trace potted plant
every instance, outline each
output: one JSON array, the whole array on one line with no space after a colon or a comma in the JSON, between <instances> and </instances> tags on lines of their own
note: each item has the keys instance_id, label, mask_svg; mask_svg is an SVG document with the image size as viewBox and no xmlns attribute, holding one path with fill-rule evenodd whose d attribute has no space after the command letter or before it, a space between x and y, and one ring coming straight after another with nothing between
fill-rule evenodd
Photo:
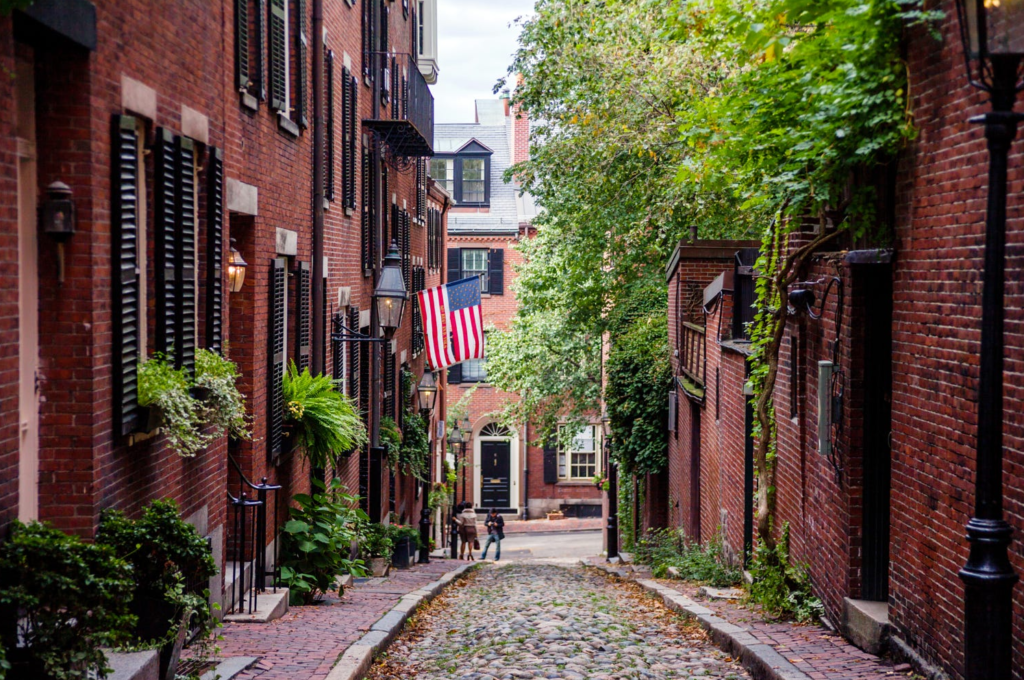
<instances>
[{"instance_id":1,"label":"potted plant","mask_svg":"<svg viewBox=\"0 0 1024 680\"><path fill-rule=\"evenodd\" d=\"M291 361L288 370L283 379L283 393L285 405L285 424L295 427L295 439L314 468L325 468L336 463L341 456L363 446L367 441L366 431L362 421L349 399L337 390L334 380L330 376L318 375L313 377L307 367L300 373Z\"/></svg>"},{"instance_id":2,"label":"potted plant","mask_svg":"<svg viewBox=\"0 0 1024 680\"><path fill-rule=\"evenodd\" d=\"M131 566L117 557L108 546L87 543L38 522L27 524L14 521L10 539L0 544L0 645L6 648L9 678L39 680L86 680L109 673L102 648L126 642L136 619L128 609L133 587Z\"/></svg>"},{"instance_id":3,"label":"potted plant","mask_svg":"<svg viewBox=\"0 0 1024 680\"><path fill-rule=\"evenodd\" d=\"M226 433L234 439L251 440L251 431L249 419L246 413L245 399L237 387L239 372L236 364L211 349L198 349L196 353L196 375L192 394L202 401L205 421L221 434Z\"/></svg>"},{"instance_id":4,"label":"potted plant","mask_svg":"<svg viewBox=\"0 0 1024 680\"><path fill-rule=\"evenodd\" d=\"M173 368L167 357L159 352L138 366L138 403L146 410L144 420L148 421L148 432L160 427L167 439L168 445L183 457L194 457L207 446L211 438L203 432L204 414L202 403L191 394L189 377L185 371Z\"/></svg>"},{"instance_id":5,"label":"potted plant","mask_svg":"<svg viewBox=\"0 0 1024 680\"><path fill-rule=\"evenodd\" d=\"M367 559L373 576L378 577L386 575L390 556L393 550L393 542L387 526L380 524L365 524L362 530L359 542L360 554Z\"/></svg>"},{"instance_id":6,"label":"potted plant","mask_svg":"<svg viewBox=\"0 0 1024 680\"><path fill-rule=\"evenodd\" d=\"M393 544L392 563L396 568L410 568L415 561L420 542L418 528L410 525L392 524L390 530Z\"/></svg>"},{"instance_id":7,"label":"potted plant","mask_svg":"<svg viewBox=\"0 0 1024 680\"><path fill-rule=\"evenodd\" d=\"M203 586L218 572L208 541L200 535L195 527L181 519L176 502L169 499L152 502L137 521L129 519L120 511L107 510L102 513L95 543L107 546L119 557L131 564L134 586L129 609L138 618L131 634L136 644L152 644L160 649L161 677L167 677L169 669L176 668L180 653L183 629L196 631L198 640L209 638L216 625L209 602L209 589Z\"/></svg>"}]
</instances>

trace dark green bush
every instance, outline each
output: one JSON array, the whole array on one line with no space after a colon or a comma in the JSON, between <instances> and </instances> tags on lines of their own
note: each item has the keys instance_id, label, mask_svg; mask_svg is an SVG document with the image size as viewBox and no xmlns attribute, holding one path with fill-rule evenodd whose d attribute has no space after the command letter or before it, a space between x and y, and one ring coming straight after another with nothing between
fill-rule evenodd
<instances>
[{"instance_id":1,"label":"dark green bush","mask_svg":"<svg viewBox=\"0 0 1024 680\"><path fill-rule=\"evenodd\" d=\"M110 546L118 557L127 561L133 566L134 590L130 609L138 618L134 631L135 643L159 645L166 649L176 635L185 611L193 611L192 626L198 630L200 638L209 636L216 624L210 608L207 581L217 573L217 566L207 542L194 527L181 519L177 505L172 499L153 501L138 520L128 519L123 512L107 510L102 514L96 537L97 544ZM197 592L188 592L186 584L193 584Z\"/></svg>"},{"instance_id":2,"label":"dark green bush","mask_svg":"<svg viewBox=\"0 0 1024 680\"><path fill-rule=\"evenodd\" d=\"M345 493L340 480L334 478L329 487L319 480L312 480L314 491L313 495L299 494L293 498L299 506L290 508L290 520L283 526L282 541L281 583L289 588L292 604L312 604L321 600L325 594L336 588L337 577L348 574L359 576L366 574L362 561L349 559L350 545L357 536L357 527L368 518L358 507L358 498Z\"/></svg>"},{"instance_id":3,"label":"dark green bush","mask_svg":"<svg viewBox=\"0 0 1024 680\"><path fill-rule=\"evenodd\" d=\"M129 608L133 587L131 566L117 557L108 546L84 543L78 538L36 522L27 525L15 522L10 540L0 545L0 645L6 646L13 679L85 680L95 674L104 678L109 671L102 648L124 642L136 622ZM25 646L15 647L20 636Z\"/></svg>"}]
</instances>

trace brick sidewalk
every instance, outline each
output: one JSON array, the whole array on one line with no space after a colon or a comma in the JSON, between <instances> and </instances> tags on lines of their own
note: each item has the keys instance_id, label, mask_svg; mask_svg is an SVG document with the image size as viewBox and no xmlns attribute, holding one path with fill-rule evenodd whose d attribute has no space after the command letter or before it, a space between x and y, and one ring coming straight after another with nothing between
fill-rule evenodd
<instances>
[{"instance_id":1,"label":"brick sidewalk","mask_svg":"<svg viewBox=\"0 0 1024 680\"><path fill-rule=\"evenodd\" d=\"M818 624L802 624L775 621L765 617L757 605L747 605L732 601L708 600L697 596L698 586L691 583L668 579L657 579L657 582L681 593L713 611L715 615L735 625L744 627L759 641L772 647L801 671L816 680L878 680L909 671L905 666L894 667L891 661L866 653L852 645L841 636Z\"/></svg>"},{"instance_id":2,"label":"brick sidewalk","mask_svg":"<svg viewBox=\"0 0 1024 680\"><path fill-rule=\"evenodd\" d=\"M396 604L403 595L418 589L464 563L458 561L433 559L429 565L417 565L407 570L393 570L387 579L371 579L347 589L340 600L336 596L327 598L319 605L292 607L282 618L266 624L242 623L226 623L219 632L222 636L220 657L253 656L261 658L257 664L237 677L242 680L323 680L342 653L368 630L373 623Z\"/></svg>"}]
</instances>

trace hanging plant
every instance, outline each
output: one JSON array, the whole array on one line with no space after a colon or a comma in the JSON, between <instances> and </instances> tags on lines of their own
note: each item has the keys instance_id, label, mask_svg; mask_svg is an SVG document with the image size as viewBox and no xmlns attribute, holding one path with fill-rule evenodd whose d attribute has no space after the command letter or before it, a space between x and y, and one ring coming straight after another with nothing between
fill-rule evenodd
<instances>
[{"instance_id":1,"label":"hanging plant","mask_svg":"<svg viewBox=\"0 0 1024 680\"><path fill-rule=\"evenodd\" d=\"M330 376L318 375L313 377L307 367L300 373L291 361L283 380L283 394L286 407L284 415L285 423L293 423L296 427L296 435L306 457L315 468L326 468L328 464L335 464L342 455L366 444L367 438L365 427L357 411L347 397L337 391L334 380Z\"/></svg>"},{"instance_id":2,"label":"hanging plant","mask_svg":"<svg viewBox=\"0 0 1024 680\"><path fill-rule=\"evenodd\" d=\"M429 449L428 424L427 420L417 413L409 411L405 416L402 434L402 442L399 450L398 467L401 471L412 476L421 481L427 481L429 477Z\"/></svg>"},{"instance_id":3,"label":"hanging plant","mask_svg":"<svg viewBox=\"0 0 1024 680\"><path fill-rule=\"evenodd\" d=\"M394 471L398 470L403 438L402 433L394 420L388 416L383 416L380 421L380 430L379 437L380 445L386 449L386 456L389 468Z\"/></svg>"},{"instance_id":4,"label":"hanging plant","mask_svg":"<svg viewBox=\"0 0 1024 680\"><path fill-rule=\"evenodd\" d=\"M183 370L174 369L164 354L157 353L138 366L138 405L158 411L161 430L166 437L168 445L182 457L194 457L208 445L212 437L203 432L205 410L202 403L190 394L190 383L187 373Z\"/></svg>"},{"instance_id":5,"label":"hanging plant","mask_svg":"<svg viewBox=\"0 0 1024 680\"><path fill-rule=\"evenodd\" d=\"M233 438L248 440L252 438L250 422L246 413L245 398L238 389L237 382L239 371L236 364L212 350L201 349L196 352L196 377L194 385L205 392L204 404L206 421L221 434L226 433Z\"/></svg>"}]
</instances>

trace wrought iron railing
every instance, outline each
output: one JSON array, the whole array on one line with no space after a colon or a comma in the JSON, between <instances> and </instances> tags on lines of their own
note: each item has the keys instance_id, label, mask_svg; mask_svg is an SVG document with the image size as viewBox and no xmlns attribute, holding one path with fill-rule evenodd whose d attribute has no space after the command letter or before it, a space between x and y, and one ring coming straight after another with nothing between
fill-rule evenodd
<instances>
[{"instance_id":1,"label":"wrought iron railing","mask_svg":"<svg viewBox=\"0 0 1024 680\"><path fill-rule=\"evenodd\" d=\"M702 387L706 384L706 338L705 327L688 322L682 322L680 330L681 334L680 343L679 368L683 374Z\"/></svg>"},{"instance_id":2,"label":"wrought iron railing","mask_svg":"<svg viewBox=\"0 0 1024 680\"><path fill-rule=\"evenodd\" d=\"M275 539L273 564L268 570L266 550L264 544L267 526L268 492L277 492L282 486L270 484L265 476L258 485L248 479L235 459L229 455L229 459L238 476L238 496L228 493L228 498L233 510L232 553L233 585L229 602L233 602L233 610L239 612L246 610L251 613L255 610L258 594L266 591L266 581L269 576L275 593L279 575L278 570L279 558L278 543ZM273 514L273 527L278 527L278 495L274 493ZM245 575L247 571L252 575L252 583L247 595L245 584ZM255 499L250 493L255 491Z\"/></svg>"},{"instance_id":3,"label":"wrought iron railing","mask_svg":"<svg viewBox=\"0 0 1024 680\"><path fill-rule=\"evenodd\" d=\"M379 114L375 118L364 120L364 124L375 132L393 156L413 158L433 155L433 135L434 107L433 96L412 55L375 52L374 56L380 100Z\"/></svg>"}]
</instances>

